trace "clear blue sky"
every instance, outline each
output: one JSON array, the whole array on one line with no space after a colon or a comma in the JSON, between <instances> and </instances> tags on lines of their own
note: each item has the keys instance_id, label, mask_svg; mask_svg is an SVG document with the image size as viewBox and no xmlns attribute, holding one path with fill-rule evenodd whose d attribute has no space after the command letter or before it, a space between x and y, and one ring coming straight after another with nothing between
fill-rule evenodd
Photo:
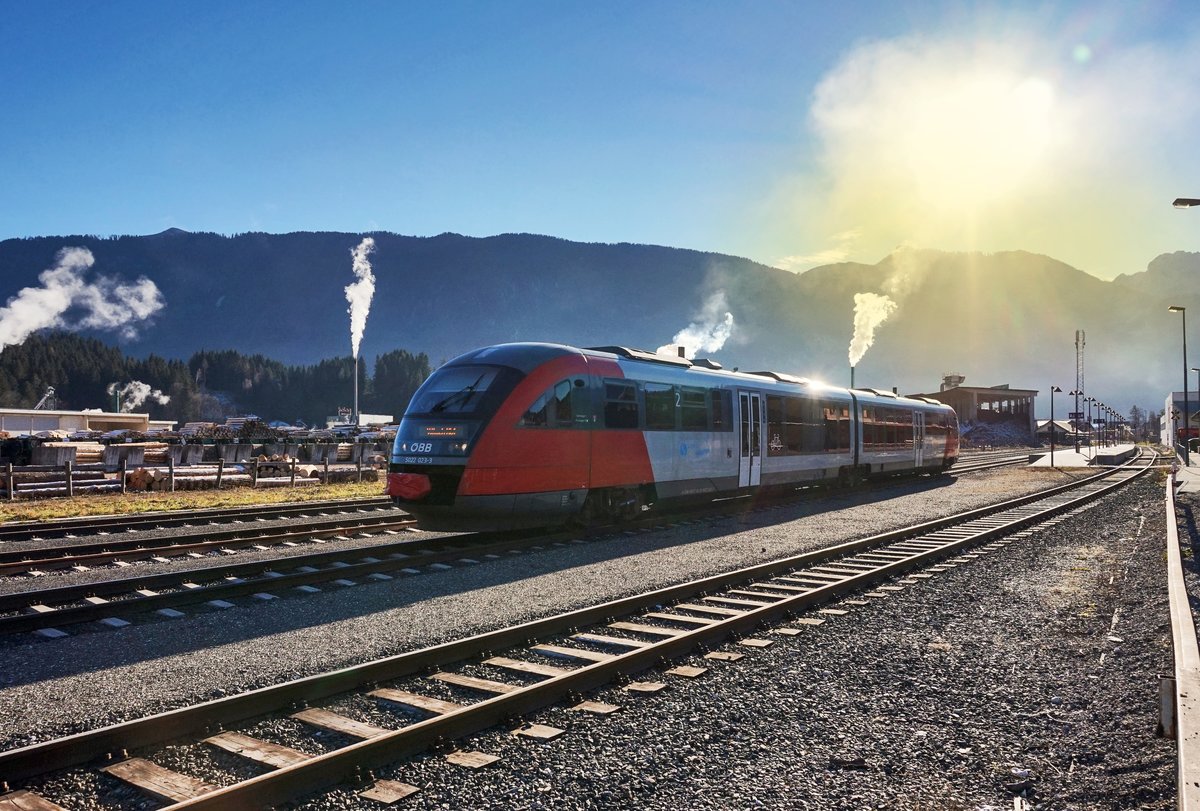
<instances>
[{"instance_id":1,"label":"clear blue sky","mask_svg":"<svg viewBox=\"0 0 1200 811\"><path fill-rule=\"evenodd\" d=\"M949 249L1027 249L1047 253L1103 277L1140 270L1159 252L1200 249L1200 213L1171 210L1171 198L1200 195L1197 94L1200 7L1186 2L985 4L918 2L448 2L0 2L0 238L58 234L148 234L170 227L217 232L324 230L413 234L534 232L583 241L652 243L730 253L797 270L840 258L875 263L900 242Z\"/></svg>"}]
</instances>

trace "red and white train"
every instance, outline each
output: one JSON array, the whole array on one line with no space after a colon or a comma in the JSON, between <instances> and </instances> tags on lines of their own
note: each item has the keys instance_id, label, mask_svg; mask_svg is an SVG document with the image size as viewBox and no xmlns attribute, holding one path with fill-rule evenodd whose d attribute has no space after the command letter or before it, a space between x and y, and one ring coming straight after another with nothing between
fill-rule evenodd
<instances>
[{"instance_id":1,"label":"red and white train","mask_svg":"<svg viewBox=\"0 0 1200 811\"><path fill-rule=\"evenodd\" d=\"M868 476L945 471L958 457L958 425L954 410L942 403L872 390L836 388L781 373L727 371L715 362L671 357L618 347L582 349L545 343L512 343L483 348L464 354L436 370L413 396L399 427L390 463L387 492L425 528L452 530L523 528L636 515L655 503L728 496L763 488L826 482L852 483Z\"/></svg>"}]
</instances>

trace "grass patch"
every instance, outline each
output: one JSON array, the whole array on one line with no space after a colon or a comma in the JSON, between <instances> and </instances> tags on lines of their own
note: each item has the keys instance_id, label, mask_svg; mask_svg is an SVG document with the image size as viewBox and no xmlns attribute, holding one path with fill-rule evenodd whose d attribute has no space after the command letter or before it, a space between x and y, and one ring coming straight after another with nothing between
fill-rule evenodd
<instances>
[{"instance_id":1,"label":"grass patch","mask_svg":"<svg viewBox=\"0 0 1200 811\"><path fill-rule=\"evenodd\" d=\"M0 502L0 521L50 520L77 517L231 507L353 498L369 498L383 496L383 484L379 481L298 487L254 488L240 487L219 490L170 492L132 492L125 494L100 494L33 501Z\"/></svg>"}]
</instances>

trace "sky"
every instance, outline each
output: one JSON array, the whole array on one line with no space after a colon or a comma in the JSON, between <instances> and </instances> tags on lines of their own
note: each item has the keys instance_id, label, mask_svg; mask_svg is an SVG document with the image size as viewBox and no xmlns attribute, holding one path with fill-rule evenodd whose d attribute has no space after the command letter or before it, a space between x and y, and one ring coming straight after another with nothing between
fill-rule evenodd
<instances>
[{"instance_id":1,"label":"sky","mask_svg":"<svg viewBox=\"0 0 1200 811\"><path fill-rule=\"evenodd\" d=\"M386 231L409 235L535 233L582 241L647 243L732 254L797 272L837 260L876 263L900 246L973 251L1026 250L1049 255L1101 278L1141 271L1159 253L1200 249L1200 212L1171 208L1175 197L1200 197L1200 11L1195 2L1091 2L974 4L963 2L503 2L105 2L0 0L0 236L153 234L171 227L209 232Z\"/></svg>"}]
</instances>

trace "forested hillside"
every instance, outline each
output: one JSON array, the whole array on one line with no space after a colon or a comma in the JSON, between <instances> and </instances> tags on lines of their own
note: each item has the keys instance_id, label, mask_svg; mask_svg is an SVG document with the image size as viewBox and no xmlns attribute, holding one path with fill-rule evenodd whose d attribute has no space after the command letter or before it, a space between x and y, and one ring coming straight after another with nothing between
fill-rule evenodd
<instances>
[{"instance_id":1,"label":"forested hillside","mask_svg":"<svg viewBox=\"0 0 1200 811\"><path fill-rule=\"evenodd\" d=\"M220 420L236 414L254 413L265 419L323 424L325 417L337 413L337 407L352 405L354 361L349 357L327 359L313 365L287 365L260 355L245 355L232 350L197 352L187 362L151 355L142 359L130 357L98 340L63 331L32 335L23 343L0 350L0 407L27 408L36 404L49 386L54 388L59 409L97 408L111 411L118 407L152 414L153 418L179 421ZM431 371L428 356L395 349L375 357L370 369L366 358L359 360L359 404L361 412L394 414L398 419L414 391ZM156 393L130 409L118 391L136 380Z\"/></svg>"}]
</instances>

